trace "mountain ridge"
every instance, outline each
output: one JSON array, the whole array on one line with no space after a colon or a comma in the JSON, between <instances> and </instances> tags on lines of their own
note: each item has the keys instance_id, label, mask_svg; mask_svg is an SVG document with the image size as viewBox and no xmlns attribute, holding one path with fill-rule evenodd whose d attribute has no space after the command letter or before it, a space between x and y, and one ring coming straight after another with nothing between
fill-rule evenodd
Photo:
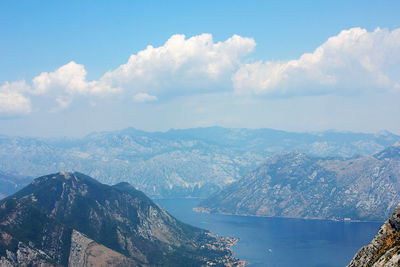
<instances>
[{"instance_id":1,"label":"mountain ridge","mask_svg":"<svg viewBox=\"0 0 400 267\"><path fill-rule=\"evenodd\" d=\"M274 217L281 217L342 220L346 219L379 221L388 217L394 208L400 201L400 147L392 146L371 156L342 159L313 157L301 152L282 152L270 157L257 168L241 179L229 185L202 202L197 209L198 211L220 213Z\"/></svg>"},{"instance_id":2,"label":"mountain ridge","mask_svg":"<svg viewBox=\"0 0 400 267\"><path fill-rule=\"evenodd\" d=\"M184 197L206 197L238 179L261 163L267 157L281 151L296 150L316 156L327 156L348 158L357 155L371 155L400 140L400 136L388 133L384 134L343 133L329 131L320 133L295 133L269 129L233 129L217 127L171 130L164 132L147 132L131 128L118 131L92 133L82 138L62 139L0 136L0 170L7 173L12 173L22 176L38 176L63 170L86 173L104 183L113 184L126 180L153 198Z\"/></svg>"},{"instance_id":3,"label":"mountain ridge","mask_svg":"<svg viewBox=\"0 0 400 267\"><path fill-rule=\"evenodd\" d=\"M10 264L30 263L71 266L71 261L78 262L94 253L100 257L91 257L92 262L101 260L114 262L114 266L124 263L130 266L173 266L177 264L200 266L209 261L218 265L227 264L240 267L243 263L234 258L228 244L232 244L233 240L215 236L204 230L183 223L175 219L145 195L127 183L121 183L114 186L105 185L90 177L80 173L59 172L37 178L29 185L0 202L0 250L1 260ZM21 260L18 256L25 254L30 256ZM83 256L82 248L89 249ZM35 262L28 261L33 258Z\"/></svg>"}]
</instances>

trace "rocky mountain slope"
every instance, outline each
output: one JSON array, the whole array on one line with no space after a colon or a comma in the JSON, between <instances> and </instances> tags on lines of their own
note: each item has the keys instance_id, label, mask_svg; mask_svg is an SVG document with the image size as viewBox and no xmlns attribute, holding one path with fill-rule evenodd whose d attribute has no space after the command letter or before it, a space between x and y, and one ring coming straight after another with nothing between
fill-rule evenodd
<instances>
[{"instance_id":1,"label":"rocky mountain slope","mask_svg":"<svg viewBox=\"0 0 400 267\"><path fill-rule=\"evenodd\" d=\"M359 250L351 262L347 267L369 266L380 267L396 267L400 265L400 206L398 206L390 217L381 227L377 234L370 243Z\"/></svg>"},{"instance_id":2,"label":"rocky mountain slope","mask_svg":"<svg viewBox=\"0 0 400 267\"><path fill-rule=\"evenodd\" d=\"M356 220L381 220L387 218L395 207L400 201L400 145L395 145L371 156L353 158L349 159L321 158L313 157L300 152L288 152L280 153L267 159L263 164L242 179L228 186L219 192L211 196L200 204L199 211L247 215L289 217L298 218L340 219L349 218Z\"/></svg>"},{"instance_id":3,"label":"rocky mountain slope","mask_svg":"<svg viewBox=\"0 0 400 267\"><path fill-rule=\"evenodd\" d=\"M243 263L233 258L229 246L233 244L233 240L215 236L204 230L187 225L175 219L143 194L127 183L122 183L112 186L104 185L89 177L79 173L57 173L35 179L31 184L0 202L0 266L7 266L200 266L206 265L227 266L239 266Z\"/></svg>"},{"instance_id":4,"label":"rocky mountain slope","mask_svg":"<svg viewBox=\"0 0 400 267\"><path fill-rule=\"evenodd\" d=\"M343 133L339 132L305 133L296 133L267 129L232 129L212 127L181 130L172 130L165 132L146 132L130 128L121 131L94 133L80 139L52 139L0 136L0 170L7 173L12 173L23 176L38 176L63 170L86 173L107 184L114 184L125 180L152 197L170 197L207 196L224 186L238 179L261 163L266 157L280 151L297 150L316 156L331 156L348 157L356 154L367 155L377 152L399 140L399 136L386 132L375 134Z\"/></svg>"}]
</instances>

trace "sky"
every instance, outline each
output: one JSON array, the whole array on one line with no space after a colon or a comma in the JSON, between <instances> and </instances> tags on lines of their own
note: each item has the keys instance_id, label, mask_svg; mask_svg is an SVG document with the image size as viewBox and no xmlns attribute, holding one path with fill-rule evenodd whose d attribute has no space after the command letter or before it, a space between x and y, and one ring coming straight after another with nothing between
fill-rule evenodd
<instances>
[{"instance_id":1,"label":"sky","mask_svg":"<svg viewBox=\"0 0 400 267\"><path fill-rule=\"evenodd\" d=\"M0 4L0 134L26 136L83 136L91 132L115 130L131 127L149 131L165 131L172 128L186 128L216 126L239 128L270 128L301 132L332 130L364 132L378 132L384 129L400 135L400 1L201 1L18 1L2 0Z\"/></svg>"}]
</instances>

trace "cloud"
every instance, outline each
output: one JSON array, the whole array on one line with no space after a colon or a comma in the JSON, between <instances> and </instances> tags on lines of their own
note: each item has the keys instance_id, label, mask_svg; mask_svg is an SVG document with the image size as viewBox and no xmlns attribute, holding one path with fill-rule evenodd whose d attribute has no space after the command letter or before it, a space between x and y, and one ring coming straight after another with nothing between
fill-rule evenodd
<instances>
[{"instance_id":1,"label":"cloud","mask_svg":"<svg viewBox=\"0 0 400 267\"><path fill-rule=\"evenodd\" d=\"M184 35L177 34L170 37L165 44L159 47L149 46L136 54L131 55L128 61L117 68L104 74L100 79L92 81L86 81L87 72L84 65L72 61L51 72L43 72L33 78L30 93L34 95L53 98L58 107L52 110L53 112L69 107L75 96L82 95L87 97L98 96L104 96L112 94L126 94L133 98L135 102L143 102L154 101L158 99L157 94L169 95L180 92L219 90L223 88L231 88L230 76L239 67L241 58L254 50L255 40L235 35L222 42L214 42L211 34L203 34L186 39Z\"/></svg>"},{"instance_id":2,"label":"cloud","mask_svg":"<svg viewBox=\"0 0 400 267\"><path fill-rule=\"evenodd\" d=\"M22 115L27 114L31 112L31 103L30 98L23 95L23 92L29 91L30 87L23 81L19 81L17 82L11 82L13 83L6 82L0 86L0 116L9 116Z\"/></svg>"},{"instance_id":3,"label":"cloud","mask_svg":"<svg viewBox=\"0 0 400 267\"><path fill-rule=\"evenodd\" d=\"M105 74L100 80L101 82L136 92L144 88L149 92L155 93L165 90L171 91L187 90L209 90L212 85L217 85L221 87L230 87L230 77L234 71L238 68L241 58L255 49L255 42L252 38L247 38L235 35L223 42L213 42L212 34L203 34L186 39L184 35L178 34L170 37L164 45L159 47L148 46L145 50L140 51L136 54L131 55L127 63L122 65L116 69ZM214 86L213 91L218 87Z\"/></svg>"},{"instance_id":4,"label":"cloud","mask_svg":"<svg viewBox=\"0 0 400 267\"><path fill-rule=\"evenodd\" d=\"M32 92L34 94L38 94L38 95L47 93L50 91L62 91L68 94L72 95L76 94L89 95L102 95L110 93L115 93L120 91L120 88L113 88L106 84L102 83L98 81L87 81L86 78L87 73L83 65L75 63L76 62L72 61L65 65L64 65L52 72L43 72L39 75L35 77L32 82L34 88Z\"/></svg>"},{"instance_id":5,"label":"cloud","mask_svg":"<svg viewBox=\"0 0 400 267\"><path fill-rule=\"evenodd\" d=\"M255 61L247 64L245 57L255 49L256 43L254 39L235 35L223 41L215 42L211 34L202 34L188 38L182 34L173 35L162 45L158 47L148 46L143 50L131 55L125 64L107 72L96 80L88 81L85 66L72 61L50 72L42 72L29 83L22 82L4 83L0 88L1 104L0 113L25 114L31 112L31 99L34 106L40 105L40 109L54 112L71 107L76 100L94 106L90 103L109 104L127 98L139 103L183 97L190 95L202 95L212 93L224 93L233 97L232 90L237 94L279 96L286 97L335 94L342 95L360 93L367 91L381 92L400 91L400 28L392 31L378 28L372 32L359 28L352 28L330 38L311 53L306 53L297 59L286 61ZM105 96L115 96L110 102Z\"/></svg>"},{"instance_id":6,"label":"cloud","mask_svg":"<svg viewBox=\"0 0 400 267\"><path fill-rule=\"evenodd\" d=\"M133 98L134 102L140 103L156 101L159 99L156 96L150 95L146 93L140 93L136 94Z\"/></svg>"},{"instance_id":7,"label":"cloud","mask_svg":"<svg viewBox=\"0 0 400 267\"><path fill-rule=\"evenodd\" d=\"M388 90L400 90L399 79L397 74L400 69L400 28L392 31L378 28L372 32L359 28L353 28L348 30L344 30L337 35L330 38L312 53L303 54L299 59L275 62L271 61L243 64L240 68L232 77L235 92L239 94L272 95L282 96L313 95L335 93L345 94L373 90L377 91Z\"/></svg>"}]
</instances>

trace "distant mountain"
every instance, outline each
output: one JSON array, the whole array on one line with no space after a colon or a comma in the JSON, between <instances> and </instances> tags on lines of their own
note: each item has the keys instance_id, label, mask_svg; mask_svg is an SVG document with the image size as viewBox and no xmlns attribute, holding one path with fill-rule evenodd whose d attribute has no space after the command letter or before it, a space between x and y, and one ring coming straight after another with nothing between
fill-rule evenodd
<instances>
[{"instance_id":1,"label":"distant mountain","mask_svg":"<svg viewBox=\"0 0 400 267\"><path fill-rule=\"evenodd\" d=\"M0 266L150 266L200 266L214 264L218 266L239 266L244 264L233 257L229 247L235 240L217 237L204 230L187 225L175 219L143 194L127 183L121 183L114 186L108 186L80 173L58 173L37 178L28 186L0 202Z\"/></svg>"},{"instance_id":2,"label":"distant mountain","mask_svg":"<svg viewBox=\"0 0 400 267\"><path fill-rule=\"evenodd\" d=\"M352 157L356 155L371 155L400 140L399 136L386 132L378 134L366 134L328 131L320 133L296 133L267 129L231 129L215 127L182 130L172 130L165 132L146 132L131 128L119 131L95 133L79 139L52 139L0 136L0 170L7 173L13 173L23 176L33 175L38 176L63 170L83 172L95 177L100 181L109 184L125 181L129 182L152 197L168 197L207 196L241 177L259 164L268 156L281 151L296 150L316 156Z\"/></svg>"},{"instance_id":3,"label":"distant mountain","mask_svg":"<svg viewBox=\"0 0 400 267\"><path fill-rule=\"evenodd\" d=\"M400 201L400 146L396 145L388 148L372 156L358 157L347 159L323 158L313 157L300 152L283 152L269 158L256 169L244 177L211 196L200 204L198 210L207 212L262 216L327 219L339 219L350 218L354 220L381 220L388 217L394 208Z\"/></svg>"},{"instance_id":4,"label":"distant mountain","mask_svg":"<svg viewBox=\"0 0 400 267\"><path fill-rule=\"evenodd\" d=\"M7 196L16 192L21 189L32 181L33 178L14 175L6 173L1 172L0 170L0 199L1 199Z\"/></svg>"},{"instance_id":5,"label":"distant mountain","mask_svg":"<svg viewBox=\"0 0 400 267\"><path fill-rule=\"evenodd\" d=\"M351 262L348 267L368 266L381 267L393 267L400 266L400 253L399 255L400 247L400 206L398 206L388 220L382 225L377 234L370 243L359 250Z\"/></svg>"}]
</instances>

